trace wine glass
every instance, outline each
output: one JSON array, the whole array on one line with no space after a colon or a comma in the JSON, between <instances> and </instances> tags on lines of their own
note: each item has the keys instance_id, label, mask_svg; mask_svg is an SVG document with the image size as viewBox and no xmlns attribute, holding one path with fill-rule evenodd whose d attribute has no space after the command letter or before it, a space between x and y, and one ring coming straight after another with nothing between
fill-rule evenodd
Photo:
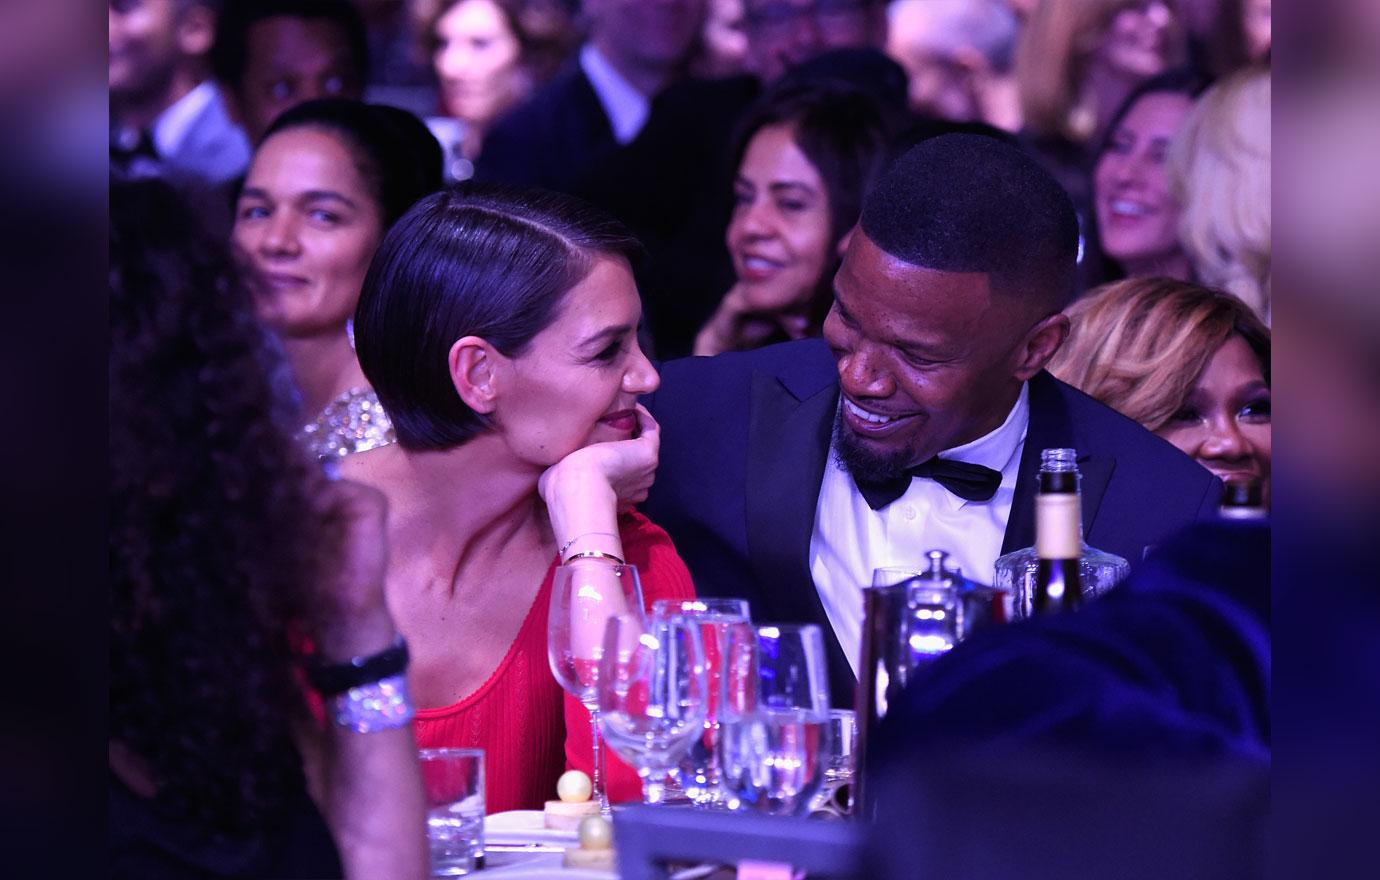
<instances>
[{"instance_id":1,"label":"wine glass","mask_svg":"<svg viewBox=\"0 0 1380 880\"><path fill-rule=\"evenodd\" d=\"M857 738L857 728L855 711L845 709L834 709L829 712L831 746L825 769L824 783L812 802L810 810L812 814L822 812L840 816L850 815L852 806L851 785L855 777L856 763L855 745Z\"/></svg>"},{"instance_id":2,"label":"wine glass","mask_svg":"<svg viewBox=\"0 0 1380 880\"><path fill-rule=\"evenodd\" d=\"M637 571L634 565L610 565L603 561L590 559L558 566L554 572L548 626L548 658L554 676L564 689L579 700L590 713L593 754L593 793L604 815L610 814L604 779L597 688L605 624L610 617L627 614L640 618L643 613L642 591Z\"/></svg>"},{"instance_id":3,"label":"wine glass","mask_svg":"<svg viewBox=\"0 0 1380 880\"><path fill-rule=\"evenodd\" d=\"M613 751L637 769L643 783L645 803L654 804L664 802L666 776L703 731L708 701L703 645L698 624L681 617L653 617L649 625L636 615L618 615L607 620L598 685L600 721L606 740Z\"/></svg>"},{"instance_id":4,"label":"wine glass","mask_svg":"<svg viewBox=\"0 0 1380 880\"><path fill-rule=\"evenodd\" d=\"M722 733L719 747L723 784L733 808L782 815L804 815L823 784L831 750L830 707L821 630L815 625L771 625L730 631L729 653L735 664L736 693L721 705ZM757 672L755 700L741 689L741 671L755 662Z\"/></svg>"},{"instance_id":5,"label":"wine glass","mask_svg":"<svg viewBox=\"0 0 1380 880\"><path fill-rule=\"evenodd\" d=\"M750 618L747 600L727 598L703 598L690 600L659 600L653 604L653 617L658 618L681 618L698 625L704 649L708 691L708 702L703 735L695 738L678 766L677 783L695 806L712 808L724 806L725 798L720 787L717 751L720 729L718 710L723 684L724 656L731 627L748 625Z\"/></svg>"}]
</instances>

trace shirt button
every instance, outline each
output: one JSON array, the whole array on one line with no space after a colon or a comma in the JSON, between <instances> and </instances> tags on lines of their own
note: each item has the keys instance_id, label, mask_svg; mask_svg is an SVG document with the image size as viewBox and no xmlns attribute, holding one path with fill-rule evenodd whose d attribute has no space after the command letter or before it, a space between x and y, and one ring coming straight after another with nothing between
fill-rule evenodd
<instances>
[{"instance_id":1,"label":"shirt button","mask_svg":"<svg viewBox=\"0 0 1380 880\"><path fill-rule=\"evenodd\" d=\"M905 505L902 511L903 515L906 520L914 520L917 514L916 509L911 505Z\"/></svg>"}]
</instances>

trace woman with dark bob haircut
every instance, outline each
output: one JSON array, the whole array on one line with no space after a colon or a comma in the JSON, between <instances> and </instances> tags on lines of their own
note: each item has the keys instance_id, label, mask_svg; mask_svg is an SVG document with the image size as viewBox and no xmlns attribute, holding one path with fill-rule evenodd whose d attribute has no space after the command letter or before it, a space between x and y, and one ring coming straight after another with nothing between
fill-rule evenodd
<instances>
[{"instance_id":1,"label":"woman with dark bob haircut","mask_svg":"<svg viewBox=\"0 0 1380 880\"><path fill-rule=\"evenodd\" d=\"M421 876L426 872L425 807L411 731L391 719L363 734L332 712L330 724L315 723L295 674L302 642L309 640L322 662L342 662L390 648L397 634L384 597L383 499L368 486L329 481L294 441L283 367L222 244L199 234L194 218L163 183L111 184L109 259L109 573L110 577L109 800L111 869L115 877L345 877Z\"/></svg>"},{"instance_id":2,"label":"woman with dark bob haircut","mask_svg":"<svg viewBox=\"0 0 1380 880\"><path fill-rule=\"evenodd\" d=\"M398 443L344 459L345 472L380 489L390 501L387 597L414 655L410 684L418 707L416 733L421 747L478 746L486 749L488 811L542 807L566 765L591 770L589 715L555 680L547 663L547 617L555 565L578 555L577 566L608 566L613 556L638 566L646 602L693 597L689 575L665 533L631 508L646 497L657 463L660 429L636 399L658 387L659 378L637 342L641 305L629 262L638 245L619 223L569 196L468 186L422 199L386 236L366 277L354 324L361 366L393 420ZM612 766L607 789L612 799L636 797L641 787L631 768Z\"/></svg>"}]
</instances>

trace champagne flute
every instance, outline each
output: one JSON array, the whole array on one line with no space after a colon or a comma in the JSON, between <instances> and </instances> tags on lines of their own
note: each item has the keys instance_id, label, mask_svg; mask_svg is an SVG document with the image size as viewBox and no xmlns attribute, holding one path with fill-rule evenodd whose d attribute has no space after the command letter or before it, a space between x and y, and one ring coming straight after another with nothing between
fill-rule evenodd
<instances>
[{"instance_id":1,"label":"champagne flute","mask_svg":"<svg viewBox=\"0 0 1380 880\"><path fill-rule=\"evenodd\" d=\"M666 778L697 736L702 736L709 697L700 625L684 618L653 617L648 625L637 615L619 615L608 619L598 681L600 723L610 748L636 768L643 783L645 803L664 803Z\"/></svg>"},{"instance_id":2,"label":"champagne flute","mask_svg":"<svg viewBox=\"0 0 1380 880\"><path fill-rule=\"evenodd\" d=\"M754 656L757 671L755 700L743 693L740 682L735 693L720 706L724 727L720 745L723 784L730 797L729 807L779 815L804 815L824 782L831 749L830 707L821 630L815 625L772 625L731 630L728 650L737 670L751 667L741 658Z\"/></svg>"},{"instance_id":3,"label":"champagne flute","mask_svg":"<svg viewBox=\"0 0 1380 880\"><path fill-rule=\"evenodd\" d=\"M554 572L548 626L548 659L554 676L564 689L579 700L590 713L593 754L593 792L603 814L610 815L603 768L598 699L599 660L602 654L604 629L609 617L626 614L641 618L643 614L642 592L637 571L634 565L611 565L599 560L583 560L558 566Z\"/></svg>"},{"instance_id":4,"label":"champagne flute","mask_svg":"<svg viewBox=\"0 0 1380 880\"><path fill-rule=\"evenodd\" d=\"M725 798L720 786L717 750L720 728L718 708L723 687L724 658L730 628L749 624L749 607L746 600L729 598L698 598L691 600L659 600L653 604L653 617L658 618L681 618L699 626L704 651L708 689L708 702L703 735L692 741L677 770L677 782L695 806L713 808L724 806Z\"/></svg>"}]
</instances>

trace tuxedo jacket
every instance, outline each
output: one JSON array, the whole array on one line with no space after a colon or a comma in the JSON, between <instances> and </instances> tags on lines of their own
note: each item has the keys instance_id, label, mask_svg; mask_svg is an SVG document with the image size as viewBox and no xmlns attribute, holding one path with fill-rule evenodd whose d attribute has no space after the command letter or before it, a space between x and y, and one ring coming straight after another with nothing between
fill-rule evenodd
<instances>
[{"instance_id":1,"label":"tuxedo jacket","mask_svg":"<svg viewBox=\"0 0 1380 880\"><path fill-rule=\"evenodd\" d=\"M811 339L710 358L689 358L662 364L660 389L644 400L661 427L660 466L643 511L670 534L692 575L699 595L747 598L754 621L819 624L824 631L833 703L851 707L856 679L827 618L810 573L809 550L818 499L829 451L839 393L834 358L823 340ZM1029 381L1030 417L1002 553L1034 544L1034 502L1041 449L1066 446L1078 450L1085 541L1094 547L1123 556L1135 566L1153 546L1193 522L1214 515L1220 500L1221 482L1179 450L1113 410L1043 372ZM932 547L914 547L917 562Z\"/></svg>"}]
</instances>

